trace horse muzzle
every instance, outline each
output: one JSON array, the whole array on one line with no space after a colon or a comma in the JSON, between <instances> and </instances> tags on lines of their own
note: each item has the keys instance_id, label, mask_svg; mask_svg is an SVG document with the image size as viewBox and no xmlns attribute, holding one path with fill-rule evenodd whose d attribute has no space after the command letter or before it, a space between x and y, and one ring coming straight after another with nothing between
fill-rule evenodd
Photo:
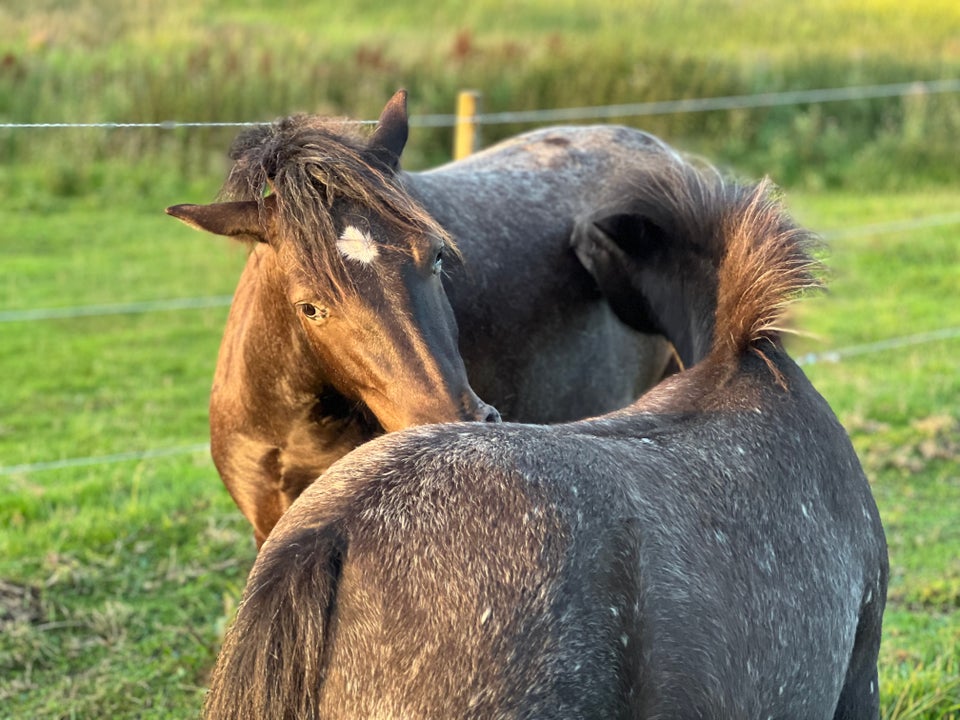
<instances>
[{"instance_id":1,"label":"horse muzzle","mask_svg":"<svg viewBox=\"0 0 960 720\"><path fill-rule=\"evenodd\" d=\"M500 423L502 419L498 410L494 407L480 400L474 411L471 420L481 422Z\"/></svg>"}]
</instances>

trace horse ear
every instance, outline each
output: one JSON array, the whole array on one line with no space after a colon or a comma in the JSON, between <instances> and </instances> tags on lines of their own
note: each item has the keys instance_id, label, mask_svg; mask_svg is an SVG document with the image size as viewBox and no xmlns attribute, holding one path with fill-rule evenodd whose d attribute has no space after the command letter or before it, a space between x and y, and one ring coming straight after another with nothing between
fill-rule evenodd
<instances>
[{"instance_id":1,"label":"horse ear","mask_svg":"<svg viewBox=\"0 0 960 720\"><path fill-rule=\"evenodd\" d=\"M664 234L662 229L642 214L616 213L598 217L590 217L576 221L571 237L571 246L582 265L593 278L613 311L621 321L640 332L662 334L662 329L653 312L641 276L646 260L661 244Z\"/></svg>"},{"instance_id":2,"label":"horse ear","mask_svg":"<svg viewBox=\"0 0 960 720\"><path fill-rule=\"evenodd\" d=\"M664 242L668 234L658 225L644 215L633 213L611 213L611 214L581 218L575 222L571 237L571 245L584 267L595 277L621 272L626 274L631 267L637 269L654 254L665 249Z\"/></svg>"},{"instance_id":3,"label":"horse ear","mask_svg":"<svg viewBox=\"0 0 960 720\"><path fill-rule=\"evenodd\" d=\"M667 232L647 216L634 213L616 213L593 219L593 223L599 232L603 233L610 241L614 243L635 262L641 262L648 256L664 248L663 242L667 237Z\"/></svg>"},{"instance_id":4,"label":"horse ear","mask_svg":"<svg viewBox=\"0 0 960 720\"><path fill-rule=\"evenodd\" d=\"M369 148L380 160L393 170L398 170L400 157L407 141L408 135L407 91L402 89L396 92L383 109L376 128L370 139Z\"/></svg>"},{"instance_id":5,"label":"horse ear","mask_svg":"<svg viewBox=\"0 0 960 720\"><path fill-rule=\"evenodd\" d=\"M233 237L249 237L261 242L269 242L269 232L276 203L268 197L262 205L256 201L221 202L204 205L181 204L166 208L166 213L180 220L191 227L219 235Z\"/></svg>"}]
</instances>

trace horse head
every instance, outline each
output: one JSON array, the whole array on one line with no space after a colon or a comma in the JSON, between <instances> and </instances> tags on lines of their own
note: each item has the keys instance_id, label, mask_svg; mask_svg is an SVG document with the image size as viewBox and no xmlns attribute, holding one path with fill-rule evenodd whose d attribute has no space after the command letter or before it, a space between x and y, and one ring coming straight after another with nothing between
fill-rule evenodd
<instances>
[{"instance_id":1,"label":"horse head","mask_svg":"<svg viewBox=\"0 0 960 720\"><path fill-rule=\"evenodd\" d=\"M229 200L206 205L176 205L166 211L190 226L219 235L250 239L270 246L280 270L292 330L305 336L328 382L347 398L366 404L387 432L418 424L453 421L499 421L497 410L480 400L470 386L457 344L458 327L441 283L444 258L458 253L452 239L404 190L396 173L407 135L406 94L401 90L388 102L372 135L366 139L343 124L295 115L240 134L230 152L235 163L222 192ZM282 342L287 329L277 327L275 342Z\"/></svg>"}]
</instances>

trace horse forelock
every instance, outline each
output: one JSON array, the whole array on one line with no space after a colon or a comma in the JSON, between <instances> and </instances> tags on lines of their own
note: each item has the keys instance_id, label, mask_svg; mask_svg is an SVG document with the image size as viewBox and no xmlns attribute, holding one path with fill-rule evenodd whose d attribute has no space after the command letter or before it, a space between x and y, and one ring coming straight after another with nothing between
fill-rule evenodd
<instances>
[{"instance_id":1,"label":"horse forelock","mask_svg":"<svg viewBox=\"0 0 960 720\"><path fill-rule=\"evenodd\" d=\"M306 115L295 115L240 133L229 152L234 164L220 194L225 198L263 202L268 194L276 195L277 204L276 226L285 257L307 277L327 277L331 282L331 290L342 299L352 288L350 269L338 246L341 235L355 221L334 219L334 204L343 201L359 204L388 228L387 236L375 238L379 246L410 252L408 241L411 236L427 234L440 238L451 252L457 254L455 243L445 230L405 191L399 178L368 151L366 139L351 122Z\"/></svg>"}]
</instances>

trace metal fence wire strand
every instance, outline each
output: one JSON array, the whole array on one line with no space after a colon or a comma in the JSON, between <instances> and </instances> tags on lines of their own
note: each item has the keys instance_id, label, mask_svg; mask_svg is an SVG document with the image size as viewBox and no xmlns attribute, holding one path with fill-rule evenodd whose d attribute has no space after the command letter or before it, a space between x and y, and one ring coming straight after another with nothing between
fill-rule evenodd
<instances>
[{"instance_id":1,"label":"metal fence wire strand","mask_svg":"<svg viewBox=\"0 0 960 720\"><path fill-rule=\"evenodd\" d=\"M776 92L705 98L682 99L583 107L482 113L473 117L478 124L532 123L644 116L664 114L769 107L796 104L875 99L904 96L960 92L960 79L941 79L911 82ZM125 128L153 128L167 130L181 128L222 127L245 127L266 124L270 121L196 122L167 120L158 122L97 122L81 123L59 122L33 123L0 123L0 129L49 129L94 128L116 129ZM453 127L457 121L456 114L427 114L411 116L409 125L420 127ZM375 124L376 120L358 120L358 124Z\"/></svg>"},{"instance_id":2,"label":"metal fence wire strand","mask_svg":"<svg viewBox=\"0 0 960 720\"><path fill-rule=\"evenodd\" d=\"M0 466L0 477L46 471L98 465L129 461L141 461L150 459L205 452L209 452L209 443L195 443L188 445L121 453L110 455L70 458L52 461L44 461L7 466ZM837 363L846 358L892 350L931 342L955 340L960 338L960 326L866 343L818 353L808 353L796 358L797 365L808 366L820 363Z\"/></svg>"},{"instance_id":3,"label":"metal fence wire strand","mask_svg":"<svg viewBox=\"0 0 960 720\"><path fill-rule=\"evenodd\" d=\"M230 306L232 295L211 296L135 301L126 303L0 310L0 323L63 319L124 314L136 314L160 311L189 310ZM960 223L960 212L951 212L922 217L829 230L822 233L822 237L829 242L873 235L917 230Z\"/></svg>"}]
</instances>

